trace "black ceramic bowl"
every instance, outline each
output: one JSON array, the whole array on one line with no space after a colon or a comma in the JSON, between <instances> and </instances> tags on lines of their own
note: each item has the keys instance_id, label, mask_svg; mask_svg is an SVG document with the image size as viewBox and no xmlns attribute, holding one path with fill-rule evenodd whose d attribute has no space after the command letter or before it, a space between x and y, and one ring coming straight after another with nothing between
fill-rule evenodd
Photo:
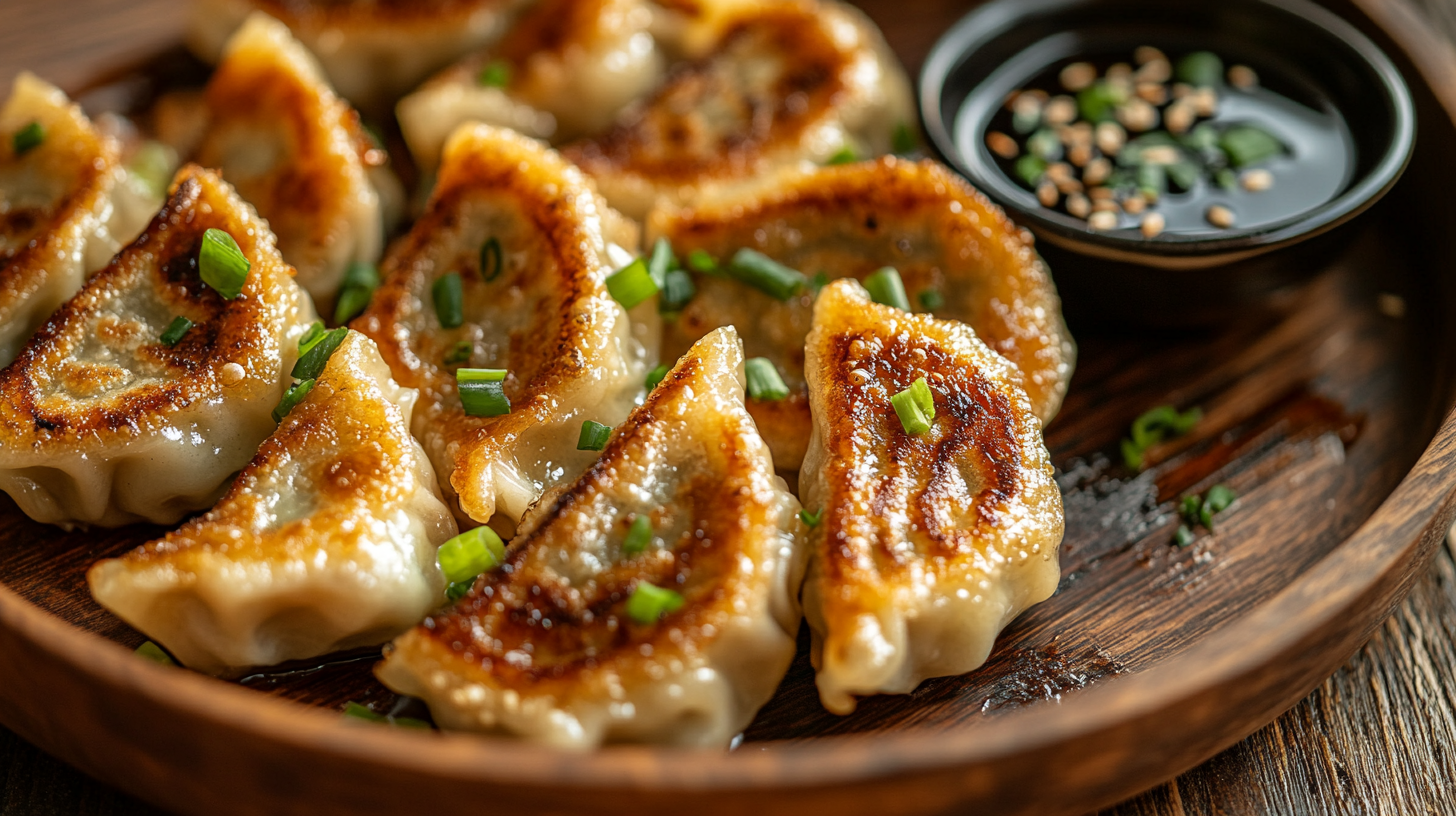
<instances>
[{"instance_id":1,"label":"black ceramic bowl","mask_svg":"<svg viewBox=\"0 0 1456 816\"><path fill-rule=\"evenodd\" d=\"M1340 227L1376 202L1400 178L1412 151L1415 131L1414 112L1408 89L1391 61L1366 37L1332 13L1303 0L997 0L965 16L933 47L920 78L920 103L928 135L945 159L1037 236L1072 317L1171 325L1215 322L1264 301L1316 274L1339 246ZM1348 165L1332 199L1255 227L1186 234L1168 232L1148 240L1135 228L1094 233L1084 221L1041 207L1033 193L1007 175L986 146L986 131L1010 93L1072 59L1131 53L1140 45L1156 46L1171 55L1207 50L1256 69L1262 84L1301 104L1343 120L1353 161Z\"/></svg>"}]
</instances>

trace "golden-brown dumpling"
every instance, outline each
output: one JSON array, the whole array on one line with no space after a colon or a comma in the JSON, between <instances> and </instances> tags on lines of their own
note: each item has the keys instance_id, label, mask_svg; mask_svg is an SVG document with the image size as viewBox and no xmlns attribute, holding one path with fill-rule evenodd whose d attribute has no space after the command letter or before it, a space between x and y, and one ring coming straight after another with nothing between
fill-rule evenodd
<instances>
[{"instance_id":1,"label":"golden-brown dumpling","mask_svg":"<svg viewBox=\"0 0 1456 816\"><path fill-rule=\"evenodd\" d=\"M966 672L983 664L1000 630L1029 606L1051 597L1059 580L1058 548L1063 532L1062 502L1037 419L1013 369L963 324L875 304L856 282L837 280L819 294L807 347L808 392L815 424L799 482L805 510L823 515L809 535L811 559L803 593L821 702L840 715L855 709L855 695L910 692L925 678ZM924 377L935 404L929 430L911 434L891 399Z\"/></svg>"},{"instance_id":2,"label":"golden-brown dumpling","mask_svg":"<svg viewBox=\"0 0 1456 816\"><path fill-rule=\"evenodd\" d=\"M99 131L59 89L24 72L15 81L11 95L0 112L0 368L12 361L24 342L54 310L80 288L88 275L106 265L118 248L136 236L162 203L144 185L130 184L118 141ZM19 156L15 150L17 137L26 148Z\"/></svg>"},{"instance_id":3,"label":"golden-brown dumpling","mask_svg":"<svg viewBox=\"0 0 1456 816\"><path fill-rule=\"evenodd\" d=\"M278 253L265 223L215 174L191 165L179 173L170 198L145 231L52 316L0 376L0 487L34 520L68 526L80 524L115 526L140 521L169 524L210 505L273 429L272 412L287 388L299 338L315 318L312 306ZM199 278L198 253L209 228L230 234L250 265L240 296L227 300ZM162 336L179 316L193 323L173 346L162 342Z\"/></svg>"},{"instance_id":4,"label":"golden-brown dumpling","mask_svg":"<svg viewBox=\"0 0 1456 816\"><path fill-rule=\"evenodd\" d=\"M351 331L330 358L308 395L287 414L215 508L177 530L122 557L98 562L87 575L96 602L164 646L187 667L210 673L313 657L344 649L381 643L412 626L441 601L443 586L435 560L435 548L456 533L455 521L440 497L432 469L408 427L416 392L396 385L372 341Z\"/></svg>"},{"instance_id":5,"label":"golden-brown dumpling","mask_svg":"<svg viewBox=\"0 0 1456 816\"><path fill-rule=\"evenodd\" d=\"M507 530L547 488L571 479L589 464L594 455L576 450L577 431L584 418L612 425L624 419L644 386L645 373L656 357L656 325L647 323L636 336L626 311L606 292L608 242L636 249L636 228L604 206L580 172L547 147L513 132L475 124L462 126L447 144L439 179L425 213L388 254L381 269L384 280L369 309L352 325L375 339L399 382L422 392L413 426L449 495L457 495L462 513L484 524L499 512ZM467 416L458 393L455 371L461 367L509 370L503 386L511 411L501 416ZM464 303L459 327L444 326L434 292L436 282L458 272ZM643 318L656 319L651 301Z\"/></svg>"},{"instance_id":6,"label":"golden-brown dumpling","mask_svg":"<svg viewBox=\"0 0 1456 816\"><path fill-rule=\"evenodd\" d=\"M878 161L784 172L756 186L711 196L692 209L659 208L649 220L647 240L668 237L681 258L701 249L725 264L742 247L759 251L807 276L864 278L884 266L897 268L914 309L933 303L935 314L969 324L985 343L1019 368L1035 413L1045 423L1057 413L1072 373L1076 349L1063 321L1059 299L1046 266L1035 253L1030 238L986 198L941 165L886 157ZM705 333L723 325L736 325L750 357L764 356L776 364L791 393L779 402L751 401L750 408L781 469L796 469L802 459L811 423L804 387L804 338L809 331L814 294L812 285L784 302L744 284L719 276L695 275L698 294L664 330L663 356L680 354Z\"/></svg>"},{"instance_id":7,"label":"golden-brown dumpling","mask_svg":"<svg viewBox=\"0 0 1456 816\"><path fill-rule=\"evenodd\" d=\"M482 575L462 601L398 639L376 672L386 686L426 700L437 723L446 728L511 734L561 747L588 748L610 741L726 746L772 694L792 659L800 617L796 592L802 575L800 506L774 472L772 460L743 407L743 354L731 328L702 339L612 436L598 461L576 481L532 510L506 555L504 568ZM655 595L666 602L656 609L638 603Z\"/></svg>"}]
</instances>

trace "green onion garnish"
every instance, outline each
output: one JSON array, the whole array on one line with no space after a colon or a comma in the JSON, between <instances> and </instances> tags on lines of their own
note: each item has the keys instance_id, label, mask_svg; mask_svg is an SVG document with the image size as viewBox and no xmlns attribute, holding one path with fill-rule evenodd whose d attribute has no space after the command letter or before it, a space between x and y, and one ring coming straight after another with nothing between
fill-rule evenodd
<instances>
[{"instance_id":1,"label":"green onion garnish","mask_svg":"<svg viewBox=\"0 0 1456 816\"><path fill-rule=\"evenodd\" d=\"M379 714L360 704L350 701L345 706L343 714L347 718L411 728L431 729L430 724L422 720L405 717L390 717Z\"/></svg>"},{"instance_id":2,"label":"green onion garnish","mask_svg":"<svg viewBox=\"0 0 1456 816\"><path fill-rule=\"evenodd\" d=\"M305 352L310 348L321 338L326 334L327 330L322 321L314 321L306 330L299 340L298 346L301 354Z\"/></svg>"},{"instance_id":3,"label":"green onion garnish","mask_svg":"<svg viewBox=\"0 0 1456 816\"><path fill-rule=\"evenodd\" d=\"M892 267L884 267L868 276L864 281L864 285L875 302L897 308L906 311L910 311L910 304L901 278L897 270Z\"/></svg>"},{"instance_id":4,"label":"green onion garnish","mask_svg":"<svg viewBox=\"0 0 1456 816\"><path fill-rule=\"evenodd\" d=\"M446 329L457 328L464 323L463 304L463 282L459 273L451 272L437 279L432 286L432 297L436 314L441 326Z\"/></svg>"},{"instance_id":5,"label":"green onion garnish","mask_svg":"<svg viewBox=\"0 0 1456 816\"><path fill-rule=\"evenodd\" d=\"M833 166L851 163L855 162L859 160L859 156L856 150L851 146L846 144L842 146L825 161L826 165Z\"/></svg>"},{"instance_id":6,"label":"green onion garnish","mask_svg":"<svg viewBox=\"0 0 1456 816\"><path fill-rule=\"evenodd\" d=\"M502 88L509 84L512 74L511 65L503 60L494 60L484 66L478 75L477 80L482 87L489 87Z\"/></svg>"},{"instance_id":7,"label":"green onion garnish","mask_svg":"<svg viewBox=\"0 0 1456 816\"><path fill-rule=\"evenodd\" d=\"M146 140L127 164L127 171L130 177L143 185L148 193L156 198L165 198L178 158L175 151L159 142Z\"/></svg>"},{"instance_id":8,"label":"green onion garnish","mask_svg":"<svg viewBox=\"0 0 1456 816\"><path fill-rule=\"evenodd\" d=\"M346 271L341 287L334 314L334 323L343 324L364 311L381 281L377 269L371 264L356 262L350 264Z\"/></svg>"},{"instance_id":9,"label":"green onion garnish","mask_svg":"<svg viewBox=\"0 0 1456 816\"><path fill-rule=\"evenodd\" d=\"M1178 512L1188 524L1180 527L1176 537L1177 544L1184 546L1192 540L1191 530L1186 537L1184 533L1192 526L1201 524L1210 531L1214 531L1214 516L1230 507L1237 498L1235 492L1222 483L1209 488L1207 495L1201 498L1196 495L1185 496L1180 503Z\"/></svg>"},{"instance_id":10,"label":"green onion garnish","mask_svg":"<svg viewBox=\"0 0 1456 816\"><path fill-rule=\"evenodd\" d=\"M706 274L715 274L718 270L718 265L716 260L707 251L700 249L694 249L689 254L687 260L687 264L692 270Z\"/></svg>"},{"instance_id":11,"label":"green onion garnish","mask_svg":"<svg viewBox=\"0 0 1456 816\"><path fill-rule=\"evenodd\" d=\"M447 602L451 603L455 603L467 594L474 585L474 579L465 581L448 583L445 594Z\"/></svg>"},{"instance_id":12,"label":"green onion garnish","mask_svg":"<svg viewBox=\"0 0 1456 816\"><path fill-rule=\"evenodd\" d=\"M816 527L822 522L823 511L822 507L819 511L812 513L802 508L797 517L808 527L812 528Z\"/></svg>"},{"instance_id":13,"label":"green onion garnish","mask_svg":"<svg viewBox=\"0 0 1456 816\"><path fill-rule=\"evenodd\" d=\"M199 254L199 272L201 279L225 299L234 299L240 295L250 268L250 263L230 234L221 230L209 228L204 233Z\"/></svg>"},{"instance_id":14,"label":"green onion garnish","mask_svg":"<svg viewBox=\"0 0 1456 816\"><path fill-rule=\"evenodd\" d=\"M135 649L135 654L143 658L161 665L173 666L177 665L173 658L152 641L146 641Z\"/></svg>"},{"instance_id":15,"label":"green onion garnish","mask_svg":"<svg viewBox=\"0 0 1456 816\"><path fill-rule=\"evenodd\" d=\"M456 583L472 581L480 575L499 567L505 560L505 546L500 536L488 526L480 526L460 534L444 542L437 550L437 562L447 583Z\"/></svg>"},{"instance_id":16,"label":"green onion garnish","mask_svg":"<svg viewBox=\"0 0 1456 816\"><path fill-rule=\"evenodd\" d=\"M15 133L12 140L13 150L17 158L41 145L45 137L44 127L37 121L33 121Z\"/></svg>"},{"instance_id":17,"label":"green onion garnish","mask_svg":"<svg viewBox=\"0 0 1456 816\"><path fill-rule=\"evenodd\" d=\"M591 420L585 420L582 424L577 447L578 450L586 450L599 451L603 450L610 436L611 427Z\"/></svg>"},{"instance_id":18,"label":"green onion garnish","mask_svg":"<svg viewBox=\"0 0 1456 816\"><path fill-rule=\"evenodd\" d=\"M1195 540L1195 536L1188 526L1184 525L1180 525L1175 534L1175 543L1181 547L1185 547L1191 544Z\"/></svg>"},{"instance_id":19,"label":"green onion garnish","mask_svg":"<svg viewBox=\"0 0 1456 816\"><path fill-rule=\"evenodd\" d=\"M932 289L926 289L917 294L917 298L922 308L928 311L933 311L943 307L944 303L944 297L938 290Z\"/></svg>"},{"instance_id":20,"label":"green onion garnish","mask_svg":"<svg viewBox=\"0 0 1456 816\"><path fill-rule=\"evenodd\" d=\"M744 248L737 251L729 263L728 271L736 280L754 287L781 301L787 301L806 287L809 281L803 274L779 263L761 253L751 249Z\"/></svg>"},{"instance_id":21,"label":"green onion garnish","mask_svg":"<svg viewBox=\"0 0 1456 816\"><path fill-rule=\"evenodd\" d=\"M1147 449L1165 440L1186 434L1202 419L1202 410L1196 406L1181 414L1174 406L1165 405L1149 410L1132 422L1130 437L1122 440L1121 447L1124 462L1129 469L1141 471L1144 467L1144 455Z\"/></svg>"},{"instance_id":22,"label":"green onion garnish","mask_svg":"<svg viewBox=\"0 0 1456 816\"><path fill-rule=\"evenodd\" d=\"M486 417L510 414L510 402L503 392L503 381L507 373L506 370L461 368L456 371L457 388L466 414L472 416Z\"/></svg>"},{"instance_id":23,"label":"green onion garnish","mask_svg":"<svg viewBox=\"0 0 1456 816\"><path fill-rule=\"evenodd\" d=\"M473 346L471 342L467 340L461 340L456 343L444 357L444 365L454 365L468 362L473 353Z\"/></svg>"},{"instance_id":24,"label":"green onion garnish","mask_svg":"<svg viewBox=\"0 0 1456 816\"><path fill-rule=\"evenodd\" d=\"M174 318L160 336L160 342L164 345L170 347L177 345L185 335L195 324L187 318L182 316Z\"/></svg>"},{"instance_id":25,"label":"green onion garnish","mask_svg":"<svg viewBox=\"0 0 1456 816\"><path fill-rule=\"evenodd\" d=\"M316 384L316 380L310 379L293 384L284 395L272 413L275 423L279 423L306 397Z\"/></svg>"},{"instance_id":26,"label":"green onion garnish","mask_svg":"<svg viewBox=\"0 0 1456 816\"><path fill-rule=\"evenodd\" d=\"M748 395L755 400L766 401L777 401L789 396L789 390L774 364L766 358L759 357L747 360L745 365Z\"/></svg>"},{"instance_id":27,"label":"green onion garnish","mask_svg":"<svg viewBox=\"0 0 1456 816\"><path fill-rule=\"evenodd\" d=\"M322 374L329 359L348 335L349 330L343 326L326 332L319 336L313 338L311 342L305 344L301 343L299 357L291 372L293 377L300 380L309 380L316 379Z\"/></svg>"},{"instance_id":28,"label":"green onion garnish","mask_svg":"<svg viewBox=\"0 0 1456 816\"><path fill-rule=\"evenodd\" d=\"M645 385L646 389L650 391L656 387L666 376L670 369L666 364L660 364L649 372L646 378Z\"/></svg>"},{"instance_id":29,"label":"green onion garnish","mask_svg":"<svg viewBox=\"0 0 1456 816\"><path fill-rule=\"evenodd\" d=\"M640 257L609 276L605 282L611 296L626 309L630 309L657 294L660 288L658 282L651 275L647 264Z\"/></svg>"},{"instance_id":30,"label":"green onion garnish","mask_svg":"<svg viewBox=\"0 0 1456 816\"><path fill-rule=\"evenodd\" d=\"M480 270L482 278L485 282L490 282L495 280L503 270L503 257L500 243L497 238L492 237L483 244L480 255Z\"/></svg>"},{"instance_id":31,"label":"green onion garnish","mask_svg":"<svg viewBox=\"0 0 1456 816\"><path fill-rule=\"evenodd\" d=\"M919 146L919 140L911 126L906 122L902 121L897 124L892 136L892 152L898 155L908 154L916 150Z\"/></svg>"},{"instance_id":32,"label":"green onion garnish","mask_svg":"<svg viewBox=\"0 0 1456 816\"><path fill-rule=\"evenodd\" d=\"M638 514L634 519L622 544L622 552L627 555L635 555L644 551L651 542L653 535L653 531L650 519L646 514Z\"/></svg>"},{"instance_id":33,"label":"green onion garnish","mask_svg":"<svg viewBox=\"0 0 1456 816\"><path fill-rule=\"evenodd\" d=\"M1029 187L1035 189L1047 169L1047 162L1038 156L1028 153L1021 156L1015 161L1014 170L1017 176Z\"/></svg>"},{"instance_id":34,"label":"green onion garnish","mask_svg":"<svg viewBox=\"0 0 1456 816\"><path fill-rule=\"evenodd\" d=\"M1175 71L1175 76L1180 81L1198 87L1212 87L1221 84L1224 73L1223 61L1215 54L1205 50L1188 54L1178 61Z\"/></svg>"},{"instance_id":35,"label":"green onion garnish","mask_svg":"<svg viewBox=\"0 0 1456 816\"><path fill-rule=\"evenodd\" d=\"M647 582L638 582L626 604L626 612L631 619L640 625L650 625L657 622L661 617L675 611L683 606L684 598L678 593L672 590L660 588Z\"/></svg>"},{"instance_id":36,"label":"green onion garnish","mask_svg":"<svg viewBox=\"0 0 1456 816\"><path fill-rule=\"evenodd\" d=\"M905 432L914 435L928 431L935 416L935 411L932 393L925 378L921 377L909 387L891 397L891 402Z\"/></svg>"},{"instance_id":37,"label":"green onion garnish","mask_svg":"<svg viewBox=\"0 0 1456 816\"><path fill-rule=\"evenodd\" d=\"M1221 134L1218 145L1228 157L1230 164L1235 168L1243 168L1284 153L1285 147L1280 140L1263 129L1250 125L1233 125Z\"/></svg>"},{"instance_id":38,"label":"green onion garnish","mask_svg":"<svg viewBox=\"0 0 1456 816\"><path fill-rule=\"evenodd\" d=\"M810 280L809 287L816 294L831 282L831 278L827 272L821 270L814 275Z\"/></svg>"},{"instance_id":39,"label":"green onion garnish","mask_svg":"<svg viewBox=\"0 0 1456 816\"><path fill-rule=\"evenodd\" d=\"M681 270L673 270L666 273L659 309L662 313L680 312L692 299L696 294L696 287L690 274Z\"/></svg>"},{"instance_id":40,"label":"green onion garnish","mask_svg":"<svg viewBox=\"0 0 1456 816\"><path fill-rule=\"evenodd\" d=\"M670 243L666 237L659 237L655 243L648 262L648 271L653 280L660 287L664 286L667 274L670 270L678 266Z\"/></svg>"}]
</instances>

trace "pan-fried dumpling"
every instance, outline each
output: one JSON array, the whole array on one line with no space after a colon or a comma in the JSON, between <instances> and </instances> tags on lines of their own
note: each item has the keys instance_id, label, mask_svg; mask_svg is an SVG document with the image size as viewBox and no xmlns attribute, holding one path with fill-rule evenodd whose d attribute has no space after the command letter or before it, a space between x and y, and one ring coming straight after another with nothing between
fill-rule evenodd
<instances>
[{"instance_id":1,"label":"pan-fried dumpling","mask_svg":"<svg viewBox=\"0 0 1456 816\"><path fill-rule=\"evenodd\" d=\"M138 521L172 524L190 512L210 507L232 475L245 465L274 427L271 413L285 392L299 339L316 315L276 250L266 224L215 174L191 165L179 173L169 200L138 239L123 250L48 321L0 375L0 486L31 519L54 524L116 526ZM200 278L199 257L209 228L231 235L250 265L238 296L228 300ZM162 339L185 328L171 346Z\"/></svg>"},{"instance_id":2,"label":"pan-fried dumpling","mask_svg":"<svg viewBox=\"0 0 1456 816\"><path fill-rule=\"evenodd\" d=\"M819 294L807 347L807 369L814 428L799 483L806 511L822 515L810 534L810 565L803 592L821 701L832 712L846 714L855 708L855 695L910 692L925 678L966 672L983 664L999 631L1029 606L1052 596L1060 577L1058 550L1064 528L1061 498L1037 420L1014 369L963 324L875 304L856 282L836 281ZM933 409L919 408L913 385L923 378ZM903 409L928 422L928 429L899 413ZM908 407L892 400L909 388Z\"/></svg>"},{"instance_id":3,"label":"pan-fried dumpling","mask_svg":"<svg viewBox=\"0 0 1456 816\"><path fill-rule=\"evenodd\" d=\"M456 533L455 521L440 497L432 469L408 427L417 392L395 384L372 341L352 331L343 340L304 399L292 408L215 508L178 529L119 558L98 562L87 574L93 597L104 607L161 644L188 667L210 673L317 656L340 650L381 643L414 625L441 600L444 586L435 562L435 549Z\"/></svg>"},{"instance_id":4,"label":"pan-fried dumpling","mask_svg":"<svg viewBox=\"0 0 1456 816\"><path fill-rule=\"evenodd\" d=\"M368 310L353 325L374 339L399 382L422 392L413 426L449 495L457 495L462 513L484 524L500 512L507 530L546 489L574 477L594 456L576 449L577 433L583 418L613 425L625 418L643 388L646 371L656 358L656 325L644 322L636 336L627 314L606 289L608 241L635 249L637 228L604 206L579 171L539 143L510 131L472 123L461 127L447 144L439 179L425 213L388 254L381 270L384 280ZM510 413L494 416L467 416L456 386L456 371L460 368L507 370L503 386ZM459 307L447 309L452 284L459 287ZM651 301L638 309L647 320L656 313Z\"/></svg>"},{"instance_id":5,"label":"pan-fried dumpling","mask_svg":"<svg viewBox=\"0 0 1456 816\"><path fill-rule=\"evenodd\" d=\"M498 44L451 67L400 102L397 116L416 162L426 168L436 166L443 141L463 122L480 121L517 130L534 137L556 141L597 133L609 127L620 108L651 91L661 80L665 63L649 30L654 20L653 5L643 0L543 0L521 18Z\"/></svg>"},{"instance_id":6,"label":"pan-fried dumpling","mask_svg":"<svg viewBox=\"0 0 1456 816\"><path fill-rule=\"evenodd\" d=\"M864 156L891 152L896 132L916 122L908 81L877 29L859 11L830 0L780 0L747 6L728 24L717 49L703 60L679 67L657 93L622 114L621 123L605 134L563 147L564 154L595 178L606 200L629 217L641 219L659 197L671 202L689 200L707 185L748 181L784 165L824 161L847 147Z\"/></svg>"},{"instance_id":7,"label":"pan-fried dumpling","mask_svg":"<svg viewBox=\"0 0 1456 816\"><path fill-rule=\"evenodd\" d=\"M269 223L284 259L298 271L298 282L311 294L320 312L331 317L337 291L350 263L374 264L383 250L384 224L380 196L372 179L383 175L384 152L373 146L359 124L357 113L333 93L310 55L279 21L260 13L251 16L231 41L205 92L206 126L194 156L197 163L217 169Z\"/></svg>"},{"instance_id":8,"label":"pan-fried dumpling","mask_svg":"<svg viewBox=\"0 0 1456 816\"><path fill-rule=\"evenodd\" d=\"M1059 300L1047 268L1031 246L1030 237L978 192L938 163L885 158L880 161L785 172L755 188L715 195L692 209L661 208L651 216L648 240L668 237L681 257L700 249L725 265L740 248L754 249L808 276L863 278L888 265L898 270L913 307L969 324L985 343L1019 368L1035 414L1046 423L1057 413L1072 373L1076 349L1063 321ZM790 389L789 397L775 402L753 401L749 406L780 467L793 470L802 459L811 423L804 387L803 340L809 329L813 299L812 285L785 301L723 276L697 275L698 294L664 330L664 355L670 358L716 327L734 324L743 336L747 354L773 360Z\"/></svg>"},{"instance_id":9,"label":"pan-fried dumpling","mask_svg":"<svg viewBox=\"0 0 1456 816\"><path fill-rule=\"evenodd\" d=\"M81 287L88 274L102 268L121 245L135 237L162 202L142 185L130 184L117 141L100 132L60 90L24 72L15 81L10 98L0 110L0 244L0 368L10 363L26 340L50 314Z\"/></svg>"},{"instance_id":10,"label":"pan-fried dumpling","mask_svg":"<svg viewBox=\"0 0 1456 816\"><path fill-rule=\"evenodd\" d=\"M505 568L482 575L461 602L398 639L375 672L388 687L426 700L437 723L446 728L511 734L562 747L587 749L608 741L726 746L773 693L792 659L800 616L796 593L802 573L800 505L787 490L743 405L743 355L731 328L703 338L613 435L598 461L569 487L533 510L505 557Z\"/></svg>"},{"instance_id":11,"label":"pan-fried dumpling","mask_svg":"<svg viewBox=\"0 0 1456 816\"><path fill-rule=\"evenodd\" d=\"M376 0L369 2L330 0L194 0L187 43L206 62L217 63L231 37L250 14L258 10L284 22L319 59L334 86L346 98L367 111L382 112L428 76L469 53L496 40L506 28L513 14L529 0Z\"/></svg>"}]
</instances>

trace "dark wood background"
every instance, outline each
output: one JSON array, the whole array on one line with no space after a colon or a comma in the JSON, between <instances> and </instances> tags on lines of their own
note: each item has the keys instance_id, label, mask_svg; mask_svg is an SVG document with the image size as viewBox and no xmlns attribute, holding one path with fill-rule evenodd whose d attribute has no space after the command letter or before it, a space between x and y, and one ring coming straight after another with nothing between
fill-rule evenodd
<instances>
[{"instance_id":1,"label":"dark wood background","mask_svg":"<svg viewBox=\"0 0 1456 816\"><path fill-rule=\"evenodd\" d=\"M1186 775L1109 811L1114 814L1375 813L1456 813L1456 658L1456 552L1448 545L1399 611L1334 677L1276 722ZM7 87L15 72L25 67L64 87L77 87L93 75L97 67L123 64L176 41L183 26L184 0L0 0L0 87ZM155 809L100 785L0 729L0 816L111 816L158 813ZM1456 38L1456 0L1413 0L1448 37ZM36 30L56 31L58 14L69 21L65 40L37 38Z\"/></svg>"}]
</instances>

